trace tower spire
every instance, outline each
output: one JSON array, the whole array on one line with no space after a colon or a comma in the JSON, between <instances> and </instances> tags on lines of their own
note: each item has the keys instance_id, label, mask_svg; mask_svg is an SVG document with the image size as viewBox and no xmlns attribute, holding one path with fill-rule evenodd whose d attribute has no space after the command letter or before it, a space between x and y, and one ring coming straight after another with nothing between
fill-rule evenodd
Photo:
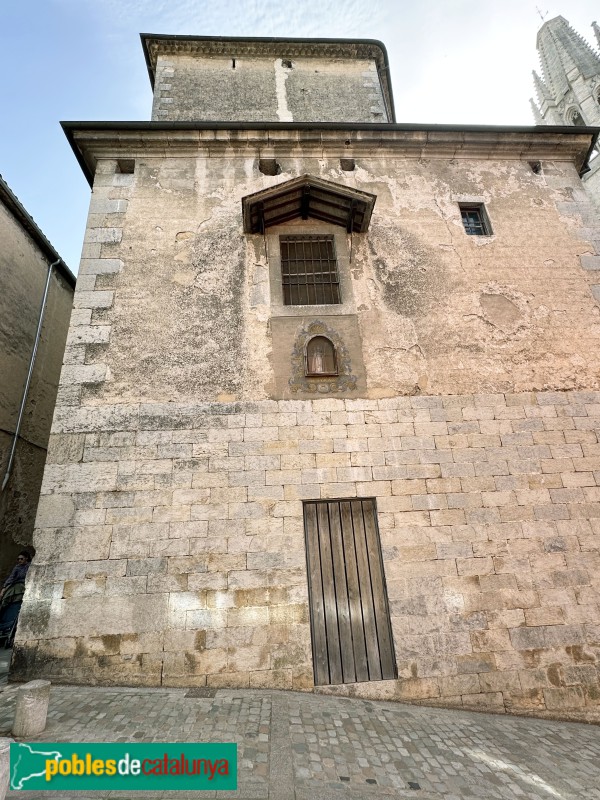
<instances>
[{"instance_id":1,"label":"tower spire","mask_svg":"<svg viewBox=\"0 0 600 800\"><path fill-rule=\"evenodd\" d=\"M570 83L567 73L576 68L585 80L600 73L600 59L590 45L572 28L564 17L558 16L543 24L538 34L537 43L544 78L557 103L570 89Z\"/></svg>"},{"instance_id":2,"label":"tower spire","mask_svg":"<svg viewBox=\"0 0 600 800\"><path fill-rule=\"evenodd\" d=\"M553 100L552 95L543 79L539 76L535 70L532 71L534 81L534 85L536 92L537 97L540 104L545 100L552 102Z\"/></svg>"},{"instance_id":3,"label":"tower spire","mask_svg":"<svg viewBox=\"0 0 600 800\"><path fill-rule=\"evenodd\" d=\"M544 125L544 120L540 110L536 104L533 98L530 98L530 102L535 121L537 125Z\"/></svg>"},{"instance_id":4,"label":"tower spire","mask_svg":"<svg viewBox=\"0 0 600 800\"><path fill-rule=\"evenodd\" d=\"M544 23L539 30L537 37L537 48L542 69L541 74L534 71L533 78L537 102L531 105L536 122L550 125L579 124L600 125L600 112L598 86L600 75L600 56L569 24L565 18L558 16ZM594 21L591 26L600 44L600 26Z\"/></svg>"}]
</instances>

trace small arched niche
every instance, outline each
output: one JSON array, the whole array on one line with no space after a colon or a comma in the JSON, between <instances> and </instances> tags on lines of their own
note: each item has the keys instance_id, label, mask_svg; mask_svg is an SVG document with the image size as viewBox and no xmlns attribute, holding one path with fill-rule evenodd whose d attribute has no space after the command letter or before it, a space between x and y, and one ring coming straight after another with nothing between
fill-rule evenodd
<instances>
[{"instance_id":1,"label":"small arched niche","mask_svg":"<svg viewBox=\"0 0 600 800\"><path fill-rule=\"evenodd\" d=\"M336 349L333 343L328 337L318 335L311 338L307 343L305 350L305 375L309 377L330 376L334 376L338 375L338 369Z\"/></svg>"},{"instance_id":2,"label":"small arched niche","mask_svg":"<svg viewBox=\"0 0 600 800\"><path fill-rule=\"evenodd\" d=\"M586 124L580 112L576 107L571 107L567 113L567 118L569 123L575 126L580 127L585 127Z\"/></svg>"}]
</instances>

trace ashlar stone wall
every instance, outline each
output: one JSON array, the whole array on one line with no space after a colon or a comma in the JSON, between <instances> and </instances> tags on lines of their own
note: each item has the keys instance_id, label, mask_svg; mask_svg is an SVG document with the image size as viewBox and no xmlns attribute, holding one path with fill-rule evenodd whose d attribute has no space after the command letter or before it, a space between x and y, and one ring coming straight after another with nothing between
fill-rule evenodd
<instances>
[{"instance_id":1,"label":"ashlar stone wall","mask_svg":"<svg viewBox=\"0 0 600 800\"><path fill-rule=\"evenodd\" d=\"M218 121L331 122L390 122L390 115L386 108L375 61L370 59L353 60L346 58L284 58L272 56L238 56L233 48L230 55L212 56L174 56L158 58L152 115L154 120L165 121L211 120Z\"/></svg>"},{"instance_id":2,"label":"ashlar stone wall","mask_svg":"<svg viewBox=\"0 0 600 800\"><path fill-rule=\"evenodd\" d=\"M42 672L53 681L183 686L248 686L311 689L312 674L302 511L303 499L376 496L399 680L332 688L338 692L508 712L596 717L599 705L600 599L600 392L550 392L363 400L265 401L253 404L138 404L59 410L55 421L38 520L35 557L12 675L19 680Z\"/></svg>"}]
</instances>

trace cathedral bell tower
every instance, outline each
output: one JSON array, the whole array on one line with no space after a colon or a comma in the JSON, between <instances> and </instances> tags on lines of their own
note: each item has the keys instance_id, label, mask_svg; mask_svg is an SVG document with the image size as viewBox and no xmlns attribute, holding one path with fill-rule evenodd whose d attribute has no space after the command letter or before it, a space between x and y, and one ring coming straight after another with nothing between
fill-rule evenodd
<instances>
[{"instance_id":1,"label":"cathedral bell tower","mask_svg":"<svg viewBox=\"0 0 600 800\"><path fill-rule=\"evenodd\" d=\"M531 100L532 109L537 124L551 125L600 126L600 55L569 24L565 17L559 16L546 22L539 30L536 44L540 59L542 76L533 71L534 84L538 102ZM596 143L595 157L590 161L590 170L583 178L585 185L599 203L600 201L600 154ZM597 40L600 45L600 27L593 21L592 26Z\"/></svg>"}]
</instances>

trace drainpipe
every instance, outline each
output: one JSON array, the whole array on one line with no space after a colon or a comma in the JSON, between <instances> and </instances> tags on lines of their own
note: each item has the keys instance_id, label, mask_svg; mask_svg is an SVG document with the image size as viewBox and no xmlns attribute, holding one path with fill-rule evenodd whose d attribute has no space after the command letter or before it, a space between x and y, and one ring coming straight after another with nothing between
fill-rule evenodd
<instances>
[{"instance_id":1,"label":"drainpipe","mask_svg":"<svg viewBox=\"0 0 600 800\"><path fill-rule=\"evenodd\" d=\"M0 488L0 493L4 491L8 483L12 469L23 417L33 372L42 329L43 322L49 290L50 282L54 267L61 263L63 259L58 259L49 265L38 319L38 323L33 347L30 359L27 377L23 391L14 435L12 440L8 463L2 484Z\"/></svg>"}]
</instances>

